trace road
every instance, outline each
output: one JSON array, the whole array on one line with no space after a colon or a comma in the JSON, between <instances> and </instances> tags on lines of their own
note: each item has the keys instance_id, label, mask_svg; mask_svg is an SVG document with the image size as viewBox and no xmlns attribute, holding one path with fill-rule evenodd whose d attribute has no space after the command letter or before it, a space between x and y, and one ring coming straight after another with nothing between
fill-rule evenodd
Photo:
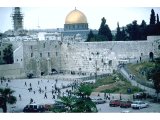
<instances>
[{"instance_id":1,"label":"road","mask_svg":"<svg viewBox=\"0 0 160 120\"><path fill-rule=\"evenodd\" d=\"M157 113L155 112L159 113L160 111L160 104L148 102L151 100L147 99L149 100L145 100L145 102L149 103L149 107L148 108L138 109L126 108L114 107L110 107L109 105L109 101L106 102L108 103L102 104L98 104L97 107L99 113L121 113L127 111L129 111L131 113Z\"/></svg>"}]
</instances>

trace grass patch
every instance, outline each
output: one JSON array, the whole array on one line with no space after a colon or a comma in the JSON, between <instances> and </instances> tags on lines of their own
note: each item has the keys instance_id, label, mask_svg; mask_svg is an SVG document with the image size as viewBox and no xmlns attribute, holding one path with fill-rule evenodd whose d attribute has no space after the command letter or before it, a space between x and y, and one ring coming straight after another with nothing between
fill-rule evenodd
<instances>
[{"instance_id":1,"label":"grass patch","mask_svg":"<svg viewBox=\"0 0 160 120\"><path fill-rule=\"evenodd\" d=\"M146 76L147 72L155 66L155 63L153 62L142 62L144 63L132 64L128 64L127 66L129 70L130 71L136 76L138 76L136 77L143 80L147 80Z\"/></svg>"},{"instance_id":2,"label":"grass patch","mask_svg":"<svg viewBox=\"0 0 160 120\"><path fill-rule=\"evenodd\" d=\"M92 88L94 92L100 92L113 93L117 93L128 94L126 93L130 94L137 92L143 91L142 90L135 86L132 86L130 82L125 79L120 73L115 73L112 75L108 76L105 78L97 80L95 84L91 85ZM131 89L131 92L129 93L128 90L129 89Z\"/></svg>"}]
</instances>

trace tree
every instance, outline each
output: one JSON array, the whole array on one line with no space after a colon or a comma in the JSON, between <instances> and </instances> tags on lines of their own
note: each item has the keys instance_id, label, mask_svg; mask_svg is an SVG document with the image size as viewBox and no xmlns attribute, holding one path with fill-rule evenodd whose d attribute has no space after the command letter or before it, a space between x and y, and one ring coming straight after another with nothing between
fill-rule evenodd
<instances>
[{"instance_id":1,"label":"tree","mask_svg":"<svg viewBox=\"0 0 160 120\"><path fill-rule=\"evenodd\" d=\"M119 25L119 23L117 23L117 34L116 32L115 40L117 41L121 40L121 33Z\"/></svg>"},{"instance_id":2,"label":"tree","mask_svg":"<svg viewBox=\"0 0 160 120\"><path fill-rule=\"evenodd\" d=\"M8 44L8 48L7 46L3 51L4 56L3 54L3 60L4 60L6 64L12 64L13 62L13 51L11 43L9 46Z\"/></svg>"},{"instance_id":3,"label":"tree","mask_svg":"<svg viewBox=\"0 0 160 120\"><path fill-rule=\"evenodd\" d=\"M159 15L157 13L157 23L159 23Z\"/></svg>"},{"instance_id":4,"label":"tree","mask_svg":"<svg viewBox=\"0 0 160 120\"><path fill-rule=\"evenodd\" d=\"M131 23L133 24L128 24L127 27L126 31L129 35L129 39L132 40L139 40L140 39L139 26L140 25L138 25L136 20L135 20Z\"/></svg>"},{"instance_id":5,"label":"tree","mask_svg":"<svg viewBox=\"0 0 160 120\"><path fill-rule=\"evenodd\" d=\"M127 36L126 32L124 27L122 27L121 36L122 36L122 40L124 40L124 41L128 39Z\"/></svg>"},{"instance_id":6,"label":"tree","mask_svg":"<svg viewBox=\"0 0 160 120\"><path fill-rule=\"evenodd\" d=\"M146 40L147 38L147 31L146 33L147 29L147 25L145 21L143 19L142 22L140 26L139 27L140 38L138 39L142 40Z\"/></svg>"},{"instance_id":7,"label":"tree","mask_svg":"<svg viewBox=\"0 0 160 120\"><path fill-rule=\"evenodd\" d=\"M74 107L74 102L75 104L74 99L76 98L69 96L68 97L66 96L62 97L60 97L61 101L68 109L67 113L68 112L72 112L72 111Z\"/></svg>"},{"instance_id":8,"label":"tree","mask_svg":"<svg viewBox=\"0 0 160 120\"><path fill-rule=\"evenodd\" d=\"M115 36L115 40L118 41L125 41L127 39L127 35L126 35L124 27L123 26L122 31L120 30L119 23L117 23L117 32Z\"/></svg>"},{"instance_id":9,"label":"tree","mask_svg":"<svg viewBox=\"0 0 160 120\"><path fill-rule=\"evenodd\" d=\"M151 10L150 21L150 25L154 25L156 20L155 17L155 13L153 9Z\"/></svg>"},{"instance_id":10,"label":"tree","mask_svg":"<svg viewBox=\"0 0 160 120\"><path fill-rule=\"evenodd\" d=\"M2 108L4 113L8 112L7 111L7 103L12 104L16 103L17 100L15 96L11 95L15 92L9 88L5 88L5 89L0 88L0 90L1 100L0 100L2 104L1 105Z\"/></svg>"},{"instance_id":11,"label":"tree","mask_svg":"<svg viewBox=\"0 0 160 120\"><path fill-rule=\"evenodd\" d=\"M148 74L147 78L150 79L154 80L153 81L155 90L156 90L157 98L158 100L158 95L160 92L160 58L156 58L155 61L155 67L152 69L151 70Z\"/></svg>"},{"instance_id":12,"label":"tree","mask_svg":"<svg viewBox=\"0 0 160 120\"><path fill-rule=\"evenodd\" d=\"M89 95L90 97L92 90L90 86L88 85L84 85L82 84L78 89L76 92L76 95L80 98L76 99L75 105L74 112L97 112L97 109L95 103L92 103L94 102L90 99Z\"/></svg>"},{"instance_id":13,"label":"tree","mask_svg":"<svg viewBox=\"0 0 160 120\"><path fill-rule=\"evenodd\" d=\"M102 20L98 33L98 35L103 36L105 37L106 41L112 41L112 35L111 31L109 27L106 23L106 20L103 16Z\"/></svg>"},{"instance_id":14,"label":"tree","mask_svg":"<svg viewBox=\"0 0 160 120\"><path fill-rule=\"evenodd\" d=\"M88 35L87 41L85 42L87 42L91 41L94 37L94 35L92 31L91 29Z\"/></svg>"},{"instance_id":15,"label":"tree","mask_svg":"<svg viewBox=\"0 0 160 120\"><path fill-rule=\"evenodd\" d=\"M153 9L151 10L150 21L150 25L148 25L147 30L147 35L160 35L160 29L159 31L160 27L159 18L158 13L156 17L155 14L155 13ZM157 16L157 20L156 22L156 18Z\"/></svg>"},{"instance_id":16,"label":"tree","mask_svg":"<svg viewBox=\"0 0 160 120\"><path fill-rule=\"evenodd\" d=\"M75 95L67 96L67 97L65 96L60 98L62 103L68 108L67 112L97 112L97 109L95 103L89 98L91 97L89 97L92 91L91 87L88 85L81 84L74 92L73 94Z\"/></svg>"}]
</instances>

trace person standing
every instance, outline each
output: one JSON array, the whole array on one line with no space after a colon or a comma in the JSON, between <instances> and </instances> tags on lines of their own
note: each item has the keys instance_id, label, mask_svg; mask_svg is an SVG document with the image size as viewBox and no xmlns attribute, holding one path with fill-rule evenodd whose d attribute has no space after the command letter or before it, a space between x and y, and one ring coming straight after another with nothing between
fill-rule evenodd
<instances>
[{"instance_id":1,"label":"person standing","mask_svg":"<svg viewBox=\"0 0 160 120\"><path fill-rule=\"evenodd\" d=\"M1 80L1 84L3 84L3 80Z\"/></svg>"},{"instance_id":2,"label":"person standing","mask_svg":"<svg viewBox=\"0 0 160 120\"><path fill-rule=\"evenodd\" d=\"M27 86L27 83L25 81L25 86Z\"/></svg>"},{"instance_id":3,"label":"person standing","mask_svg":"<svg viewBox=\"0 0 160 120\"><path fill-rule=\"evenodd\" d=\"M122 100L122 97L120 92L120 100Z\"/></svg>"},{"instance_id":4,"label":"person standing","mask_svg":"<svg viewBox=\"0 0 160 120\"><path fill-rule=\"evenodd\" d=\"M104 99L106 99L106 91L104 94Z\"/></svg>"}]
</instances>

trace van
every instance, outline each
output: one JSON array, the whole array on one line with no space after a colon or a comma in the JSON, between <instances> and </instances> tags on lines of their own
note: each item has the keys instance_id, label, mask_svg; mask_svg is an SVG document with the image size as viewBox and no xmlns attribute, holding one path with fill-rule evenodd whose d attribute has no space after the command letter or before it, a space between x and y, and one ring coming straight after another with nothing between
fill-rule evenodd
<instances>
[{"instance_id":1,"label":"van","mask_svg":"<svg viewBox=\"0 0 160 120\"><path fill-rule=\"evenodd\" d=\"M43 105L37 104L29 104L25 106L23 110L23 112L29 112L33 113L38 112L45 112L45 107Z\"/></svg>"}]
</instances>

